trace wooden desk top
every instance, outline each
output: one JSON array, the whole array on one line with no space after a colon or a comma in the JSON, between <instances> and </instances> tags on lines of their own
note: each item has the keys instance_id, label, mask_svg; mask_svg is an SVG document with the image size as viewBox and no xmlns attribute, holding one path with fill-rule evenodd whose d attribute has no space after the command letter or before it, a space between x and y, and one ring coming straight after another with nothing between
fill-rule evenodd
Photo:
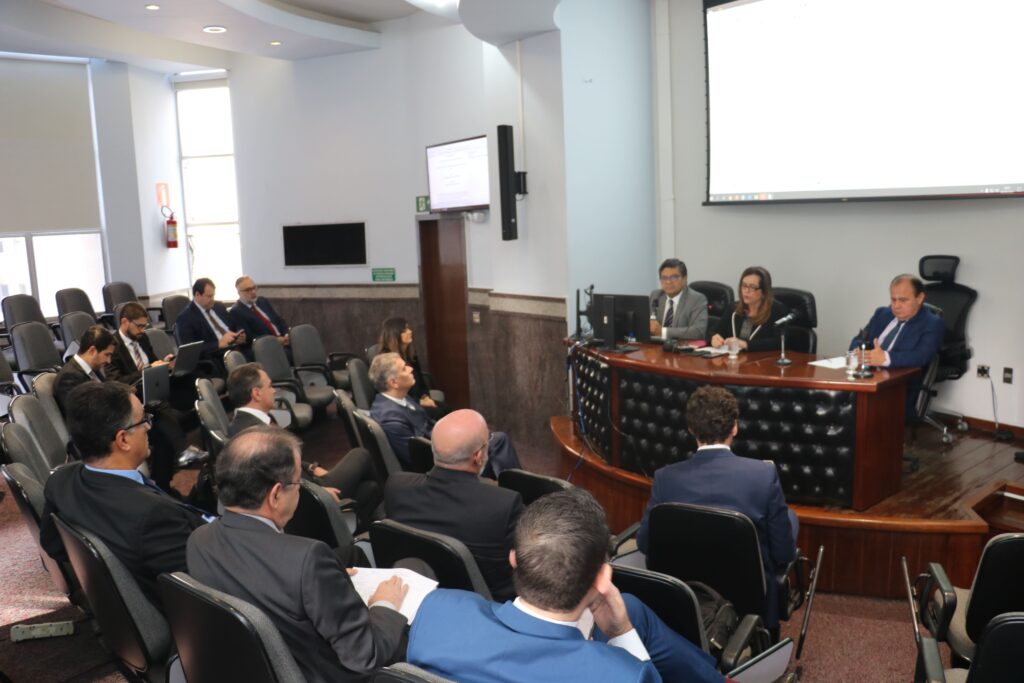
<instances>
[{"instance_id":1,"label":"wooden desk top","mask_svg":"<svg viewBox=\"0 0 1024 683\"><path fill-rule=\"evenodd\" d=\"M920 370L914 368L876 369L873 377L864 379L848 379L844 369L834 369L810 365L811 361L823 358L812 354L787 352L787 357L794 362L788 366L780 366L775 363L779 356L778 352L741 352L739 358L733 361L724 356L706 358L685 353L665 352L660 344L633 343L639 350L627 353L619 353L605 350L589 349L584 350L614 367L674 376L720 384L756 385L873 393L890 384L905 381Z\"/></svg>"}]
</instances>

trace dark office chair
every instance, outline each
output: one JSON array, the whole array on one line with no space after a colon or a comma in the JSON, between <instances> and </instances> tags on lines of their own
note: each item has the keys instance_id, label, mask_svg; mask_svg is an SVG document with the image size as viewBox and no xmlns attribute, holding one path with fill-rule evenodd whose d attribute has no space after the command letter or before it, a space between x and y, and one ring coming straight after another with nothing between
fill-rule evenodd
<instances>
[{"instance_id":1,"label":"dark office chair","mask_svg":"<svg viewBox=\"0 0 1024 683\"><path fill-rule=\"evenodd\" d=\"M86 330L91 326L96 324L95 318L88 313L83 311L73 311L61 316L59 324L60 335L66 349L70 347L72 343L78 342Z\"/></svg>"},{"instance_id":2,"label":"dark office chair","mask_svg":"<svg viewBox=\"0 0 1024 683\"><path fill-rule=\"evenodd\" d=\"M340 506L327 491L312 482L302 481L299 490L299 501L294 514L284 529L285 533L322 541L333 549L340 547L347 548L353 544L353 533L357 523L353 511L355 502L347 498L343 503L350 510L344 513Z\"/></svg>"},{"instance_id":3,"label":"dark office chair","mask_svg":"<svg viewBox=\"0 0 1024 683\"><path fill-rule=\"evenodd\" d=\"M159 682L166 680L169 656L173 650L169 625L163 616L142 592L135 579L100 539L90 532L69 524L54 513L53 518L75 573L103 635L102 642L124 667L145 680Z\"/></svg>"},{"instance_id":4,"label":"dark office chair","mask_svg":"<svg viewBox=\"0 0 1024 683\"><path fill-rule=\"evenodd\" d=\"M35 395L26 394L15 398L10 407L10 415L13 422L26 428L51 471L68 461L68 441L61 439L59 427L54 424L42 403Z\"/></svg>"},{"instance_id":5,"label":"dark office chair","mask_svg":"<svg viewBox=\"0 0 1024 683\"><path fill-rule=\"evenodd\" d=\"M707 297L709 318L706 339L708 342L721 317L731 314L735 305L735 296L732 287L726 284L712 281L696 281L687 284L691 288Z\"/></svg>"},{"instance_id":6,"label":"dark office chair","mask_svg":"<svg viewBox=\"0 0 1024 683\"><path fill-rule=\"evenodd\" d=\"M183 571L159 576L159 587L185 676L189 683L219 683L223 681L245 681L249 683L301 683L305 679L278 630L262 610L245 601L205 586Z\"/></svg>"},{"instance_id":7,"label":"dark office chair","mask_svg":"<svg viewBox=\"0 0 1024 683\"><path fill-rule=\"evenodd\" d=\"M947 641L955 655L967 661L975 659L976 646L986 625L996 616L1008 612L1024 612L1024 548L1024 533L998 534L986 544L971 589L965 589L952 586L943 568L937 563L930 564L927 571L917 577L914 591L919 601L918 608L923 624L938 641Z\"/></svg>"},{"instance_id":8,"label":"dark office chair","mask_svg":"<svg viewBox=\"0 0 1024 683\"><path fill-rule=\"evenodd\" d=\"M374 674L372 679L373 683L455 683L450 679L444 678L407 663L401 662L386 666Z\"/></svg>"},{"instance_id":9,"label":"dark office chair","mask_svg":"<svg viewBox=\"0 0 1024 683\"><path fill-rule=\"evenodd\" d=\"M43 452L27 427L23 424L11 423L4 423L0 429L0 446L7 462L23 464L36 480L44 484L54 468L61 463L52 464Z\"/></svg>"},{"instance_id":10,"label":"dark office chair","mask_svg":"<svg viewBox=\"0 0 1024 683\"><path fill-rule=\"evenodd\" d=\"M287 355L279 341L275 337L268 335L256 339L252 344L255 360L262 365L275 387L285 383L297 396L299 402L308 404L315 410L323 410L337 401L334 388L325 384L304 384L297 376L290 365Z\"/></svg>"},{"instance_id":11,"label":"dark office chair","mask_svg":"<svg viewBox=\"0 0 1024 683\"><path fill-rule=\"evenodd\" d=\"M974 355L966 340L966 326L968 315L979 294L976 290L955 282L955 276L960 260L958 256L942 255L927 255L919 260L919 275L924 281L925 301L942 309L946 331L940 348L935 383L958 379L968 370L968 361ZM930 415L926 415L925 421L943 431L943 442L950 443L952 439L945 427ZM962 431L967 430L967 425L961 416L956 427Z\"/></svg>"},{"instance_id":12,"label":"dark office chair","mask_svg":"<svg viewBox=\"0 0 1024 683\"><path fill-rule=\"evenodd\" d=\"M337 389L349 390L351 386L348 371L345 365L350 358L358 357L358 355L350 352L326 352L318 330L311 324L300 324L289 329L290 346L297 374L304 383L324 383Z\"/></svg>"},{"instance_id":13,"label":"dark office chair","mask_svg":"<svg viewBox=\"0 0 1024 683\"><path fill-rule=\"evenodd\" d=\"M433 468L433 457L432 446L430 440L424 437L413 437L409 439L409 448L410 462L406 471L421 473L425 473L429 471Z\"/></svg>"},{"instance_id":14,"label":"dark office chair","mask_svg":"<svg viewBox=\"0 0 1024 683\"><path fill-rule=\"evenodd\" d=\"M117 325L111 318L103 319L96 312L87 293L83 290L78 288L65 288L57 291L55 295L58 319L62 319L66 315L73 312L85 312L94 320L98 320L109 326L113 327Z\"/></svg>"},{"instance_id":15,"label":"dark office chair","mask_svg":"<svg viewBox=\"0 0 1024 683\"><path fill-rule=\"evenodd\" d=\"M1024 612L1010 612L995 617L985 626L977 645L975 658L969 669L957 668L944 670L936 641L927 637L918 637L918 661L914 679L915 683L991 683L1015 683L1021 679L1021 645L1024 641Z\"/></svg>"},{"instance_id":16,"label":"dark office chair","mask_svg":"<svg viewBox=\"0 0 1024 683\"><path fill-rule=\"evenodd\" d=\"M539 474L520 469L508 469L501 472L498 477L498 486L519 492L524 505L528 505L544 495L572 488L572 484L563 479Z\"/></svg>"},{"instance_id":17,"label":"dark office chair","mask_svg":"<svg viewBox=\"0 0 1024 683\"><path fill-rule=\"evenodd\" d=\"M765 615L769 604L768 591L775 591L779 618L786 622L803 603L805 585L801 554L780 576L766 576L756 529L748 517L735 511L678 503L665 503L655 506L649 517L650 538L646 562L649 569L674 576L684 581L699 581L713 588L733 604L739 614ZM795 573L795 585L791 577Z\"/></svg>"},{"instance_id":18,"label":"dark office chair","mask_svg":"<svg viewBox=\"0 0 1024 683\"><path fill-rule=\"evenodd\" d=\"M414 528L386 518L370 525L370 540L377 567L385 568L392 567L401 560L407 558L417 558L427 563L434 572L440 587L474 591L488 600L492 599L490 592L471 553L462 542L448 536Z\"/></svg>"},{"instance_id":19,"label":"dark office chair","mask_svg":"<svg viewBox=\"0 0 1024 683\"><path fill-rule=\"evenodd\" d=\"M362 442L355 419L355 413L357 409L349 394L343 390L337 392L337 397L343 413L343 424L351 448L358 447L365 447Z\"/></svg>"},{"instance_id":20,"label":"dark office chair","mask_svg":"<svg viewBox=\"0 0 1024 683\"><path fill-rule=\"evenodd\" d=\"M190 299L182 295L171 295L163 299L160 310L168 334L172 334L178 317L190 303Z\"/></svg>"},{"instance_id":21,"label":"dark office chair","mask_svg":"<svg viewBox=\"0 0 1024 683\"><path fill-rule=\"evenodd\" d=\"M347 366L353 399L358 408L364 410L371 410L373 402L377 392L370 381L366 362L360 358L355 357L348 360Z\"/></svg>"},{"instance_id":22,"label":"dark office chair","mask_svg":"<svg viewBox=\"0 0 1024 683\"><path fill-rule=\"evenodd\" d=\"M71 441L63 415L55 398L54 389L57 372L47 372L36 376L32 385L32 392L36 397L44 410L55 433L62 443L66 444Z\"/></svg>"},{"instance_id":23,"label":"dark office chair","mask_svg":"<svg viewBox=\"0 0 1024 683\"><path fill-rule=\"evenodd\" d=\"M59 324L47 322L43 314L39 303L34 296L27 294L16 294L5 297L0 302L0 309L2 309L4 323L9 333L13 333L13 329L17 326L29 322L37 322L50 331L50 341L62 355L65 349L64 345L59 339Z\"/></svg>"},{"instance_id":24,"label":"dark office chair","mask_svg":"<svg viewBox=\"0 0 1024 683\"><path fill-rule=\"evenodd\" d=\"M816 301L812 292L805 290L782 287L774 287L773 292L774 298L785 306L791 312L796 312L797 316L793 324L786 327L785 331L786 348L789 350L814 354L817 349L817 336L815 330L817 326Z\"/></svg>"},{"instance_id":25,"label":"dark office chair","mask_svg":"<svg viewBox=\"0 0 1024 683\"><path fill-rule=\"evenodd\" d=\"M0 405L4 406L2 411L0 411L0 417L6 415L10 401L15 396L23 392L22 387L16 382L13 370L8 361L5 354L0 353Z\"/></svg>"},{"instance_id":26,"label":"dark office chair","mask_svg":"<svg viewBox=\"0 0 1024 683\"><path fill-rule=\"evenodd\" d=\"M360 411L356 411L353 415L362 447L366 448L371 454L375 462L375 466L379 480L383 482L392 474L403 471L403 467L391 447L386 434L377 422Z\"/></svg>"},{"instance_id":27,"label":"dark office chair","mask_svg":"<svg viewBox=\"0 0 1024 683\"><path fill-rule=\"evenodd\" d=\"M9 329L17 361L18 369L15 374L25 388L31 387L32 378L42 373L59 370L63 364L61 353L55 345L52 335L45 324L34 321L19 324Z\"/></svg>"},{"instance_id":28,"label":"dark office chair","mask_svg":"<svg viewBox=\"0 0 1024 683\"><path fill-rule=\"evenodd\" d=\"M222 406L218 407L220 401L218 396L216 403L205 400L196 400L195 408L200 424L204 449L210 454L210 458L213 462L226 445L229 438L226 417Z\"/></svg>"}]
</instances>

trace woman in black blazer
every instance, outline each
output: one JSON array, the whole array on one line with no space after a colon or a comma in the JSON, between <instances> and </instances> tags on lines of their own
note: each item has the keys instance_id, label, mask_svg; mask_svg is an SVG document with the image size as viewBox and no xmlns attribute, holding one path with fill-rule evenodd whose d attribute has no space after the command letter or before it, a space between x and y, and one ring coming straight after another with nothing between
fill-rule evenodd
<instances>
[{"instance_id":1,"label":"woman in black blazer","mask_svg":"<svg viewBox=\"0 0 1024 683\"><path fill-rule=\"evenodd\" d=\"M730 338L738 338L740 350L757 351L776 350L780 348L779 330L775 327L774 322L785 316L789 310L784 305L774 300L770 273L764 267L752 266L743 271L738 289L740 295L734 311L731 315L723 315L711 339L711 346L718 348L727 343Z\"/></svg>"}]
</instances>

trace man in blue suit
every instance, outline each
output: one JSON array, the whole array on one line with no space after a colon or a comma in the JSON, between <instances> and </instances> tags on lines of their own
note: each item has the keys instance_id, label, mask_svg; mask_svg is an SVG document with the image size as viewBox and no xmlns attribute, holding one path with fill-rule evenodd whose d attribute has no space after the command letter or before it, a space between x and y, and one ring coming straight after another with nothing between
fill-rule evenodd
<instances>
[{"instance_id":1,"label":"man in blue suit","mask_svg":"<svg viewBox=\"0 0 1024 683\"><path fill-rule=\"evenodd\" d=\"M215 301L216 285L208 278L199 278L192 286L193 300L181 313L175 322L175 335L179 344L183 344L198 341L203 342L201 357L214 363L219 375L226 376L223 355L229 347L238 347L244 352L250 348L246 346L248 340L244 331L240 329L234 319L223 305ZM252 355L249 349L247 356Z\"/></svg>"},{"instance_id":2,"label":"man in blue suit","mask_svg":"<svg viewBox=\"0 0 1024 683\"><path fill-rule=\"evenodd\" d=\"M237 279L235 284L239 299L231 308L230 312L236 322L245 332L248 339L252 341L261 336L272 335L287 349L290 343L287 324L265 297L258 296L258 289L253 279L246 274Z\"/></svg>"},{"instance_id":3,"label":"man in blue suit","mask_svg":"<svg viewBox=\"0 0 1024 683\"><path fill-rule=\"evenodd\" d=\"M435 423L418 401L408 400L407 395L416 382L412 368L396 353L385 353L375 356L369 369L369 379L378 392L371 407L371 416L385 432L392 450L404 469L410 469L409 439L415 437L430 438ZM491 432L487 446L488 458L480 476L496 479L502 470L521 468L516 450L504 432Z\"/></svg>"},{"instance_id":4,"label":"man in blue suit","mask_svg":"<svg viewBox=\"0 0 1024 683\"><path fill-rule=\"evenodd\" d=\"M608 531L603 510L590 493L577 488L546 495L528 506L519 519L510 556L518 598L502 604L490 602L475 593L439 589L425 597L410 631L407 658L410 663L461 683L471 683L635 681L639 682L674 681L722 683L711 657L667 627L649 608L631 595L621 595L611 581L612 567L607 563ZM584 616L588 608L594 625L591 639L590 619Z\"/></svg>"},{"instance_id":5,"label":"man in blue suit","mask_svg":"<svg viewBox=\"0 0 1024 683\"><path fill-rule=\"evenodd\" d=\"M796 555L797 518L786 504L776 468L772 462L740 457L731 452L730 446L738 431L738 405L734 396L721 386L703 386L693 393L686 404L687 427L698 443L698 450L691 459L666 466L656 471L651 496L637 536L637 545L643 553L649 552L649 513L657 504L675 502L732 510L746 515L756 527L765 572L768 577L782 574ZM764 619L766 627L774 629L778 626L779 616L776 590L767 590Z\"/></svg>"},{"instance_id":6,"label":"man in blue suit","mask_svg":"<svg viewBox=\"0 0 1024 683\"><path fill-rule=\"evenodd\" d=\"M866 365L877 367L910 368L925 368L937 353L945 332L944 322L923 306L925 297L922 280L909 274L895 276L890 285L890 306L877 308L866 327L867 338L873 344L873 348L865 353L864 361ZM905 415L908 422L913 419L918 396L923 378L919 373L908 382ZM851 341L850 350L858 347L862 339L858 336Z\"/></svg>"}]
</instances>

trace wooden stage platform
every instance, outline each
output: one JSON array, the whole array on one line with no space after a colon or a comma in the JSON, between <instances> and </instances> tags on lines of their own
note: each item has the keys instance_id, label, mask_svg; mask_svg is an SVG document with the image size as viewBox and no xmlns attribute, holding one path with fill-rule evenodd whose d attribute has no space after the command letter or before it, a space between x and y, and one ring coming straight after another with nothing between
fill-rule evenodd
<instances>
[{"instance_id":1,"label":"wooden stage platform","mask_svg":"<svg viewBox=\"0 0 1024 683\"><path fill-rule=\"evenodd\" d=\"M812 557L818 544L826 547L819 589L828 592L895 598L904 596L899 559L905 554L912 574L934 561L942 563L955 586L969 587L985 542L993 535L1009 531L1024 531L1024 503L1001 495L1003 490L1024 495L1024 465L1013 458L1023 445L997 442L977 430L957 435L953 445L942 444L937 431L921 426L909 451L920 458L919 471L903 473L898 492L862 511L796 505L792 506L800 520L799 546ZM609 466L585 446L567 416L551 417L551 429L561 449L559 475L566 478L572 471L572 482L593 492L607 510L613 533L639 519L649 497L650 479Z\"/></svg>"}]
</instances>

